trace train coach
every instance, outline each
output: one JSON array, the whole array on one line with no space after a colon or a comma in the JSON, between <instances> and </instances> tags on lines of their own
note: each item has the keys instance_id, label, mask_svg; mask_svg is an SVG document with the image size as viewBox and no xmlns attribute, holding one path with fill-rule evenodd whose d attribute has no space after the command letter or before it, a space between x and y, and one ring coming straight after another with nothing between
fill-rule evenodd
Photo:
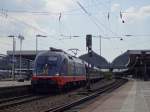
<instances>
[{"instance_id":1,"label":"train coach","mask_svg":"<svg viewBox=\"0 0 150 112\"><path fill-rule=\"evenodd\" d=\"M34 73L31 80L32 88L37 91L40 90L51 90L67 88L77 85L85 84L86 80L86 68L85 63L84 61L80 59L70 55L60 49L50 48L50 50L45 52L39 53L36 57L34 67ZM100 75L98 75L98 78L94 76L93 80L96 79L100 78Z\"/></svg>"}]
</instances>

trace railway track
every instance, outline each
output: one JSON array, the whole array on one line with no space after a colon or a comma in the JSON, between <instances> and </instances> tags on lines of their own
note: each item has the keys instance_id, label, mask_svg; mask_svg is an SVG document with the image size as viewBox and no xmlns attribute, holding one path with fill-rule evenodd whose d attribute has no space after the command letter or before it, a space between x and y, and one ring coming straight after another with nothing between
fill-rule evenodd
<instances>
[{"instance_id":1,"label":"railway track","mask_svg":"<svg viewBox=\"0 0 150 112\"><path fill-rule=\"evenodd\" d=\"M0 100L0 104L8 102L15 100L17 100L28 97L33 96L33 94L27 94L25 95L20 96L16 97L6 98L4 98Z\"/></svg>"},{"instance_id":2,"label":"railway track","mask_svg":"<svg viewBox=\"0 0 150 112\"><path fill-rule=\"evenodd\" d=\"M1 101L0 102L0 112L10 112L14 111L21 112L28 112L26 111L33 112L59 112L67 110L79 104L81 104L107 91L114 90L112 89L115 84L119 86L118 84L121 84L121 82L124 83L120 80L116 81L115 80L108 82L110 81L103 81L99 82L93 87L92 85L92 91L89 92L85 89L80 88L71 92L64 93L46 96L35 96L30 95L19 97L17 97L13 99L8 99ZM69 102L66 102L67 101ZM67 103L69 104L66 104Z\"/></svg>"},{"instance_id":3,"label":"railway track","mask_svg":"<svg viewBox=\"0 0 150 112\"><path fill-rule=\"evenodd\" d=\"M101 94L110 92L114 90L122 85L126 82L127 82L127 79L121 79L116 81L112 84L110 84L105 86L101 88L100 87L98 91L97 89L97 92L91 94L75 101L68 104L62 105L52 108L49 109L43 112L62 112L66 110L69 110L71 108L86 102L87 101L92 99L100 95Z\"/></svg>"},{"instance_id":4,"label":"railway track","mask_svg":"<svg viewBox=\"0 0 150 112\"><path fill-rule=\"evenodd\" d=\"M5 99L0 100L0 109L4 109L8 107L12 107L17 105L21 105L21 104L30 102L36 100L37 100L48 97L48 95L44 95L43 97L43 95L39 95L38 97L38 95L28 94L29 95L25 95L17 97Z\"/></svg>"}]
</instances>

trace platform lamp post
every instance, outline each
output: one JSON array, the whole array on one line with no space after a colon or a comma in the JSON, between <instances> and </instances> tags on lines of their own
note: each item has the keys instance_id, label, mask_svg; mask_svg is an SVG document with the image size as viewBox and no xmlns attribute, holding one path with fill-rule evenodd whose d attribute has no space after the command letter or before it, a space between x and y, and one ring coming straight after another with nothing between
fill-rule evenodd
<instances>
[{"instance_id":1,"label":"platform lamp post","mask_svg":"<svg viewBox=\"0 0 150 112\"><path fill-rule=\"evenodd\" d=\"M22 50L22 41L24 40L24 36L20 35L18 37L20 40L20 77L21 75L21 71L22 67L21 63L22 65L22 56L21 58Z\"/></svg>"},{"instance_id":2,"label":"platform lamp post","mask_svg":"<svg viewBox=\"0 0 150 112\"><path fill-rule=\"evenodd\" d=\"M37 34L36 37L36 56L38 52L38 37L48 37L43 35Z\"/></svg>"},{"instance_id":3,"label":"platform lamp post","mask_svg":"<svg viewBox=\"0 0 150 112\"><path fill-rule=\"evenodd\" d=\"M16 43L15 37L17 36L11 35L7 36L13 38L13 49L12 62L12 77L14 81L15 79L15 55L14 57L15 53Z\"/></svg>"}]
</instances>

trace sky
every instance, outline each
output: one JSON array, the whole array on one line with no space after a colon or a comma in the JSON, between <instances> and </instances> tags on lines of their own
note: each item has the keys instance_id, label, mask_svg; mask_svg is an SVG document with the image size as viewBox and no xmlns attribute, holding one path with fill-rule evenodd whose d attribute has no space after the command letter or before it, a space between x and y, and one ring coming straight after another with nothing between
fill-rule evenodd
<instances>
[{"instance_id":1,"label":"sky","mask_svg":"<svg viewBox=\"0 0 150 112\"><path fill-rule=\"evenodd\" d=\"M107 59L110 62L114 60L115 58L128 50L135 50L150 49L150 0L87 0L0 0L0 54L6 54L6 50L12 50L12 38L8 37L10 35L16 36L16 50L20 50L20 42L17 36L20 35L24 36L22 48L24 50L36 50L36 35L40 34L48 37L38 37L38 50L47 50L51 47L60 48L70 53L72 52L67 49L74 48L79 49L78 56L87 53L86 46L86 41L85 39L87 34L93 35L92 42L92 48L95 53L100 54L100 45L101 47L101 55ZM101 38L101 46L100 43L100 36Z\"/></svg>"}]
</instances>

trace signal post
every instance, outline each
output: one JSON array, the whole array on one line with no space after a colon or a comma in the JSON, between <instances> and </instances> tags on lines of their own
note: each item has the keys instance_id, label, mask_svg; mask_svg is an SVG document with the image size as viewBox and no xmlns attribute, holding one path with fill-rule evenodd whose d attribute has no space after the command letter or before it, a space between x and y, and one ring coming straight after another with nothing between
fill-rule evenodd
<instances>
[{"instance_id":1,"label":"signal post","mask_svg":"<svg viewBox=\"0 0 150 112\"><path fill-rule=\"evenodd\" d=\"M89 59L88 57L89 61L92 59L90 59L92 56L92 35L86 35L86 48L88 49L88 53ZM88 66L86 70L86 79L87 83L86 86L87 90L90 90L91 88L90 75L90 66L88 61Z\"/></svg>"}]
</instances>

